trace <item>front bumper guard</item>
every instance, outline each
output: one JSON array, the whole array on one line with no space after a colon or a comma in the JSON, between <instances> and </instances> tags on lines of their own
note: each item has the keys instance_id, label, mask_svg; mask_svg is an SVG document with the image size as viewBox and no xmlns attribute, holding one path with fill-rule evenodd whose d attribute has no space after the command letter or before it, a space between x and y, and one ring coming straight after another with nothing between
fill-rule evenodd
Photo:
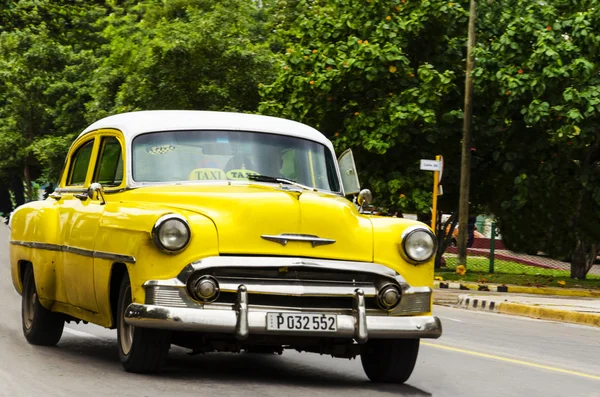
<instances>
[{"instance_id":1,"label":"front bumper guard","mask_svg":"<svg viewBox=\"0 0 600 397\"><path fill-rule=\"evenodd\" d=\"M436 316L368 316L365 307L364 292L360 289L356 290L354 296L354 309L352 315L337 315L337 330L333 332L315 331L279 331L267 330L267 309L256 310L249 308L247 287L243 284L238 287L238 295L234 310L222 309L208 309L173 307L132 303L126 309L125 320L128 324L137 327L199 332L232 334L239 340L244 340L250 335L288 335L343 338L353 338L359 343L365 343L369 338L378 339L409 338L440 338L442 331L441 321ZM281 311L295 311L286 309Z\"/></svg>"}]
</instances>

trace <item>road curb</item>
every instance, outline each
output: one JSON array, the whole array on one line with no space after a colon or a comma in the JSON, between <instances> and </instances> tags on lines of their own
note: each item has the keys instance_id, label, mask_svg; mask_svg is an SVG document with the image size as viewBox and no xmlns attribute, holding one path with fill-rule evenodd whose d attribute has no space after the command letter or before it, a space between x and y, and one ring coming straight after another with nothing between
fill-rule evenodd
<instances>
[{"instance_id":1,"label":"road curb","mask_svg":"<svg viewBox=\"0 0 600 397\"><path fill-rule=\"evenodd\" d=\"M506 285L498 285L454 282L445 282L436 280L434 283L434 288L445 289L452 289L497 292L533 294L563 296L600 298L600 291L583 289L574 289L547 287L534 287Z\"/></svg>"},{"instance_id":2,"label":"road curb","mask_svg":"<svg viewBox=\"0 0 600 397\"><path fill-rule=\"evenodd\" d=\"M458 307L466 309L486 311L497 312L499 304L498 299L490 299L486 297L485 299L468 295L460 295L458 298Z\"/></svg>"},{"instance_id":3,"label":"road curb","mask_svg":"<svg viewBox=\"0 0 600 397\"><path fill-rule=\"evenodd\" d=\"M498 313L516 315L554 321L574 323L584 325L595 326L600 327L600 314L593 313L579 312L541 307L516 303L503 302L498 305Z\"/></svg>"},{"instance_id":4,"label":"road curb","mask_svg":"<svg viewBox=\"0 0 600 397\"><path fill-rule=\"evenodd\" d=\"M524 316L543 320L572 323L584 325L600 327L600 314L548 308L534 305L527 305L519 303L513 303L502 301L502 297L494 298L487 297L483 299L475 296L465 295L459 295L457 306L466 309L493 312L504 314Z\"/></svg>"}]
</instances>

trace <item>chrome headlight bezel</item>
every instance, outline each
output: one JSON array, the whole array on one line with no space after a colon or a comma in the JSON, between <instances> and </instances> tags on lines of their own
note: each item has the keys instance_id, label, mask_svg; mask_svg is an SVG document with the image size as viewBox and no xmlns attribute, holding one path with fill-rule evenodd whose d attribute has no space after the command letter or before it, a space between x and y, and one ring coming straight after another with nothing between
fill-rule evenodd
<instances>
[{"instance_id":1,"label":"chrome headlight bezel","mask_svg":"<svg viewBox=\"0 0 600 397\"><path fill-rule=\"evenodd\" d=\"M426 227L422 226L414 226L406 229L403 233L401 237L402 241L401 245L402 249L400 251L404 259L413 264L422 264L427 262L431 260L435 255L437 251L437 240L435 236L431 230ZM423 232L430 236L432 243L432 247L430 255L425 259L416 259L410 256L407 246L411 236L415 236L414 235L419 232Z\"/></svg>"},{"instance_id":2,"label":"chrome headlight bezel","mask_svg":"<svg viewBox=\"0 0 600 397\"><path fill-rule=\"evenodd\" d=\"M180 215L174 214L166 214L158 219L154 225L151 233L153 242L158 249L163 252L169 254L174 254L178 253L182 251L188 246L191 239L191 230L188 223L187 219ZM168 221L180 222L184 227L186 231L187 237L184 242L175 248L170 248L166 246L163 243L160 238L160 233L161 229Z\"/></svg>"}]
</instances>

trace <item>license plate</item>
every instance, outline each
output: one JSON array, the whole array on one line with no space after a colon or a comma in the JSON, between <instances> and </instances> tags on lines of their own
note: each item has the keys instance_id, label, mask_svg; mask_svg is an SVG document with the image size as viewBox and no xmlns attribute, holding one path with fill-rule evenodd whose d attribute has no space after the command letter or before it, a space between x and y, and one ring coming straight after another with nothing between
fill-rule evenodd
<instances>
[{"instance_id":1,"label":"license plate","mask_svg":"<svg viewBox=\"0 0 600 397\"><path fill-rule=\"evenodd\" d=\"M337 319L336 315L332 315L313 313L267 313L267 331L291 331L314 332L335 332L337 329Z\"/></svg>"}]
</instances>

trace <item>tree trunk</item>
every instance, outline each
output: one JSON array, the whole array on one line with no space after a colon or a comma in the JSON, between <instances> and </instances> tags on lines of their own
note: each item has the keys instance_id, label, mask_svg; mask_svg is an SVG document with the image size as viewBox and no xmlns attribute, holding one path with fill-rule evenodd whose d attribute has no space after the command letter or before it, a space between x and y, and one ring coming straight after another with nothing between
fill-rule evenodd
<instances>
[{"instance_id":1,"label":"tree trunk","mask_svg":"<svg viewBox=\"0 0 600 397\"><path fill-rule=\"evenodd\" d=\"M579 240L575 249L572 255L571 268L571 278L581 279L585 279L587 274L593 265L596 257L600 252L600 244L593 244L584 242Z\"/></svg>"},{"instance_id":2,"label":"tree trunk","mask_svg":"<svg viewBox=\"0 0 600 397\"><path fill-rule=\"evenodd\" d=\"M584 279L594 263L595 259L600 252L600 243L591 243L583 240L588 240L591 236L582 236L578 226L579 222L585 222L585 212L583 210L584 203L586 196L591 196L591 192L588 191L585 186L581 186L579 196L577 207L570 227L574 225L575 235L577 239L577 245L572 255L571 266L571 278ZM596 140L593 146L589 148L581 163L583 167L595 167L596 162L600 160L600 131L596 136ZM592 239L592 241L597 241L597 239Z\"/></svg>"},{"instance_id":3,"label":"tree trunk","mask_svg":"<svg viewBox=\"0 0 600 397\"><path fill-rule=\"evenodd\" d=\"M0 216L4 217L7 223L8 223L8 219L10 214L12 210L12 205L10 196L10 192L6 186L0 186Z\"/></svg>"},{"instance_id":4,"label":"tree trunk","mask_svg":"<svg viewBox=\"0 0 600 397\"><path fill-rule=\"evenodd\" d=\"M23 183L22 179L18 176L18 173L14 173L12 177L13 190L15 201L15 203L17 207L24 204L25 203L24 192Z\"/></svg>"},{"instance_id":5,"label":"tree trunk","mask_svg":"<svg viewBox=\"0 0 600 397\"><path fill-rule=\"evenodd\" d=\"M28 163L26 157L25 161L24 172L24 181L26 186L27 194L27 201L32 201L34 200L33 195L33 190L32 183L30 175L30 171Z\"/></svg>"}]
</instances>

